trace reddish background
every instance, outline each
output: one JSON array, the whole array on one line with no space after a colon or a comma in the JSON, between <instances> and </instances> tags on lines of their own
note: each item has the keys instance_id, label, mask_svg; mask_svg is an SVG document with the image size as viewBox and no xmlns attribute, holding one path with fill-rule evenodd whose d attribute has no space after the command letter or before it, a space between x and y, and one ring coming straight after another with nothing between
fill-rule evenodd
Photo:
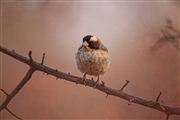
<instances>
[{"instance_id":1,"label":"reddish background","mask_svg":"<svg viewBox=\"0 0 180 120\"><path fill-rule=\"evenodd\" d=\"M99 36L102 41L108 48L111 54L112 60L111 66L107 73L100 78L109 86L119 89L124 84L126 79L130 80L130 84L124 90L130 94L154 101L160 90L162 93L161 99L165 104L175 106L180 106L180 90L179 59L180 55L176 49L170 44L166 44L157 51L152 53L149 49L161 36L160 30L166 23L166 17L172 18L174 27L180 29L180 2L142 2L96 2L66 2L54 1L50 2L46 1L19 1L5 0L1 5L1 45L10 49L14 49L21 54L27 56L29 50L33 50L33 58L40 62L43 52L46 52L45 64L58 69L64 72L69 72L72 74L80 76L82 75L77 69L75 62L75 53L80 45L84 36L88 34L93 34ZM67 82L61 79L57 80L53 77L44 75L40 72L36 72L33 76L31 80L9 104L9 108L24 119L44 119L48 120L53 119L110 119L133 120L164 120L165 116L163 113L135 104L128 106L128 102L112 96L105 98L105 94L91 88ZM1 80L1 87L9 93L20 81L26 73L28 66L13 59L4 54L0 54L1 58L1 68L0 72ZM15 119L8 113L5 111L1 112L1 119ZM179 120L179 116L172 116L171 120ZM1 92L1 102L5 97Z\"/></svg>"}]
</instances>

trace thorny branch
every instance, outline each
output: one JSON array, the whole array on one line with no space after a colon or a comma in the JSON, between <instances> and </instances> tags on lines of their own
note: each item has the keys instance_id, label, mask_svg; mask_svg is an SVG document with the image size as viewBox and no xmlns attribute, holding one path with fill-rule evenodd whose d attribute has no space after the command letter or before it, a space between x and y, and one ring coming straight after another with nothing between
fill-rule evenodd
<instances>
[{"instance_id":1,"label":"thorny branch","mask_svg":"<svg viewBox=\"0 0 180 120\"><path fill-rule=\"evenodd\" d=\"M173 27L172 21L171 20L167 18L167 24L164 29L161 30L163 36L154 44L151 48L152 51L156 51L157 50L166 43L170 43L171 44L180 52L179 40L180 40L180 31L179 31Z\"/></svg>"},{"instance_id":2,"label":"thorny branch","mask_svg":"<svg viewBox=\"0 0 180 120\"><path fill-rule=\"evenodd\" d=\"M32 75L35 70L33 67L30 67L30 68L22 80L10 94L6 93L2 88L1 90L6 96L6 98L2 104L0 106L0 110L1 112L4 108L5 109L11 114L18 119L22 119L16 115L11 111L7 108L7 106L9 103L15 96L23 87L30 79Z\"/></svg>"},{"instance_id":3,"label":"thorny branch","mask_svg":"<svg viewBox=\"0 0 180 120\"><path fill-rule=\"evenodd\" d=\"M37 62L33 60L31 56L32 52L29 52L29 58L23 56L19 54L4 47L0 46L0 52L1 52L14 58L30 66L30 68L23 79L17 86L10 94L8 94L2 89L0 90L5 92L2 93L5 93L7 96L5 100L0 106L0 111L2 111L4 109L8 110L7 109L7 105L23 87L30 79L35 70L40 71L44 73L49 74L57 78L60 78L66 80L70 82L78 83L83 85L82 81L81 83L82 78L70 74L64 73L56 69L51 68L47 66ZM107 94L108 95L119 97L132 103L134 103L148 107L162 112L166 114L168 116L166 117L168 120L170 114L171 115L180 115L180 107L173 107L162 104L161 104L158 102L160 95L158 97L156 100L157 101L148 100L138 97L131 95L122 91L124 89L123 87L121 88L122 90L114 89L107 86L103 83L98 83L96 88L95 89L99 90ZM92 79L86 79L86 86L93 87L95 83L96 82ZM124 87L127 86L128 82L124 85Z\"/></svg>"}]
</instances>

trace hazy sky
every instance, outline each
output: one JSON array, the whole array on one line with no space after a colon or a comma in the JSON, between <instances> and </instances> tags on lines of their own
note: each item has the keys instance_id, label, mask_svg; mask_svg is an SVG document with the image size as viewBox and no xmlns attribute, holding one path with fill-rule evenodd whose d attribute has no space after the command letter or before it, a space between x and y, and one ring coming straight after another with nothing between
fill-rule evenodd
<instances>
[{"instance_id":1,"label":"hazy sky","mask_svg":"<svg viewBox=\"0 0 180 120\"><path fill-rule=\"evenodd\" d=\"M64 72L69 72L74 75L83 76L76 67L75 58L75 53L82 42L82 38L88 34L92 34L98 36L108 49L112 58L112 62L110 68L106 74L100 77L107 85L120 90L126 79L131 82L124 90L130 94L150 100L154 100L160 91L162 91L161 99L165 104L175 106L180 106L180 77L179 73L180 54L172 45L167 43L158 50L154 52L150 51L150 48L162 35L160 31L166 24L166 18L168 17L172 19L175 28L180 29L180 2L174 2L163 1L153 2L145 2L141 1L131 2L100 2L96 1L92 2L61 2L57 0L49 2L48 1L27 1L5 0L1 4L1 45L10 49L13 49L22 55L27 56L29 50L33 51L32 55L35 60L40 61L44 51L46 53L45 64L51 67L56 68ZM105 98L105 94L91 88L67 82L61 79L57 80L53 77L49 75L44 75L40 72L36 72L30 81L10 103L9 108L22 118L27 119L44 119L48 120L53 119L104 119L139 120L164 120L165 115L163 113L135 104L128 106L128 102L122 99L111 96ZM28 69L28 66L11 58L1 53L1 68L0 72L1 80L1 87L10 93L13 89L22 79ZM14 119L11 115L4 110L1 114L1 119ZM173 116L171 120L178 120L180 117ZM1 93L1 102L5 97Z\"/></svg>"}]
</instances>

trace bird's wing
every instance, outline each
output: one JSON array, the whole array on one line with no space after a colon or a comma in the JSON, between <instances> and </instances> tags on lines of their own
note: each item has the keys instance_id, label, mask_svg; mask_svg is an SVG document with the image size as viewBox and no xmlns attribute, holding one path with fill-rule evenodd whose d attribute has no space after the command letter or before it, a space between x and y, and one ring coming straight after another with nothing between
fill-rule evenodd
<instances>
[{"instance_id":1,"label":"bird's wing","mask_svg":"<svg viewBox=\"0 0 180 120\"><path fill-rule=\"evenodd\" d=\"M101 44L99 49L105 51L109 52L108 51L108 49L102 44Z\"/></svg>"}]
</instances>

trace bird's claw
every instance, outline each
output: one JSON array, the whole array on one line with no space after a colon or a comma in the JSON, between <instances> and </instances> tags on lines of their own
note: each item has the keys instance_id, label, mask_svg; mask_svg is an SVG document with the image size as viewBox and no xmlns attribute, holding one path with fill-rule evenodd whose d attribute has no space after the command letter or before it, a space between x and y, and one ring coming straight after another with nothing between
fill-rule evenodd
<instances>
[{"instance_id":1,"label":"bird's claw","mask_svg":"<svg viewBox=\"0 0 180 120\"><path fill-rule=\"evenodd\" d=\"M86 85L86 78L82 78L81 82L85 85Z\"/></svg>"},{"instance_id":2,"label":"bird's claw","mask_svg":"<svg viewBox=\"0 0 180 120\"><path fill-rule=\"evenodd\" d=\"M93 87L96 88L99 83L99 80L97 80L94 85Z\"/></svg>"},{"instance_id":3,"label":"bird's claw","mask_svg":"<svg viewBox=\"0 0 180 120\"><path fill-rule=\"evenodd\" d=\"M86 74L88 73L84 73L83 77L81 81L86 87Z\"/></svg>"}]
</instances>

